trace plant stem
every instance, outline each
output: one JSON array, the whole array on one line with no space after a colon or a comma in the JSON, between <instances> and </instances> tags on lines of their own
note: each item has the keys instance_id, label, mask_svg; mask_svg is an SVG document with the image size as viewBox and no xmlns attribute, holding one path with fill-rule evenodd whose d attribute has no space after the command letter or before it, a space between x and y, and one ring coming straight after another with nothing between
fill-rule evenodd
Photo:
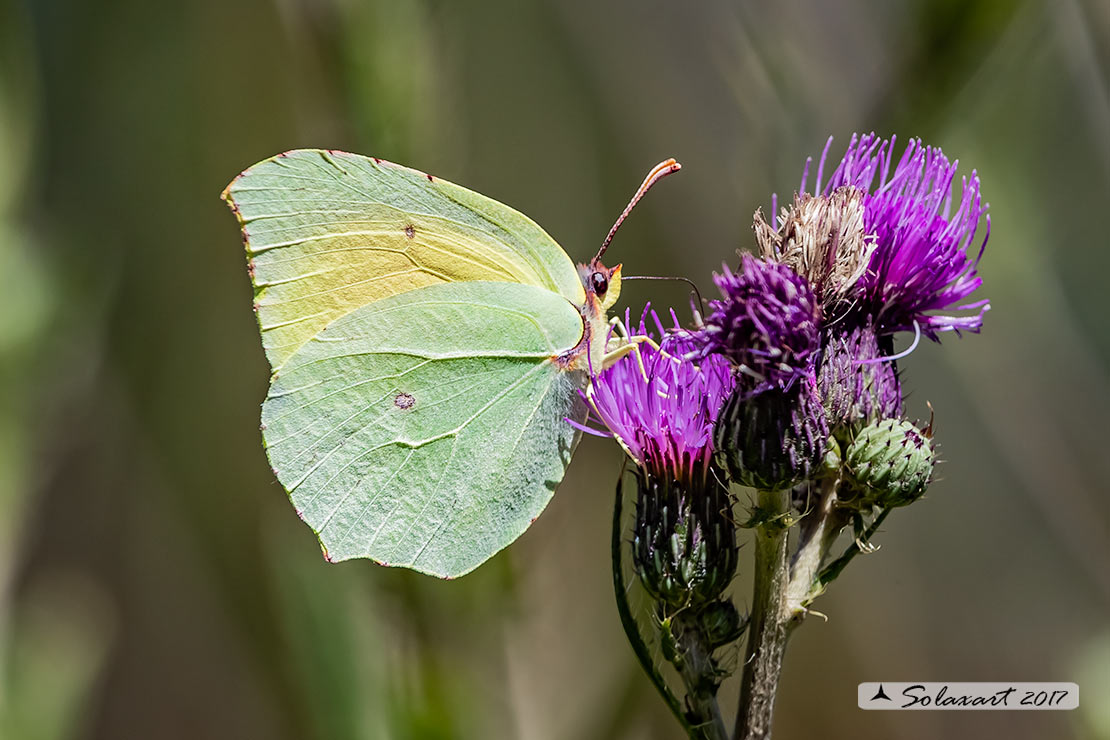
<instances>
[{"instance_id":1,"label":"plant stem","mask_svg":"<svg viewBox=\"0 0 1110 740\"><path fill-rule=\"evenodd\" d=\"M758 506L764 523L755 528L755 563L753 600L736 728L736 740L763 740L771 737L773 708L786 642L789 634L783 608L787 578L787 554L788 528L783 520L787 510L787 491L760 491L757 496Z\"/></svg>"},{"instance_id":2,"label":"plant stem","mask_svg":"<svg viewBox=\"0 0 1110 740\"><path fill-rule=\"evenodd\" d=\"M680 668L680 673L687 690L687 700L698 721L690 738L704 738L704 740L730 740L716 697L717 686L716 677L716 668L713 664L711 653L704 644L700 633L696 626L686 624L680 617L677 621L679 635L678 639L683 658Z\"/></svg>"},{"instance_id":3,"label":"plant stem","mask_svg":"<svg viewBox=\"0 0 1110 740\"><path fill-rule=\"evenodd\" d=\"M818 586L823 589L829 583L837 578L846 565L861 551L861 543L866 545L892 509L883 509L875 518L860 537L848 547L842 555L823 569L818 577Z\"/></svg>"},{"instance_id":4,"label":"plant stem","mask_svg":"<svg viewBox=\"0 0 1110 740\"><path fill-rule=\"evenodd\" d=\"M797 549L791 561L784 605L784 619L791 620L791 628L798 625L807 612L806 607L823 589L818 576L829 551L846 522L836 509L838 480L834 478L826 478L821 483L821 492L815 507L803 519L800 529Z\"/></svg>"}]
</instances>

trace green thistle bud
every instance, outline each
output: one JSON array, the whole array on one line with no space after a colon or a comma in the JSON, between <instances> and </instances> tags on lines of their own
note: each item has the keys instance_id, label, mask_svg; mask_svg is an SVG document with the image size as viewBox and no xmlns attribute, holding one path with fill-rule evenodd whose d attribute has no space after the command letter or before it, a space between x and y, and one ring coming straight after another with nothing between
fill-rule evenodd
<instances>
[{"instance_id":1,"label":"green thistle bud","mask_svg":"<svg viewBox=\"0 0 1110 740\"><path fill-rule=\"evenodd\" d=\"M738 638L743 631L744 625L736 608L731 601L716 601L706 606L697 616L698 625L710 649L715 649L731 643Z\"/></svg>"},{"instance_id":2,"label":"green thistle bud","mask_svg":"<svg viewBox=\"0 0 1110 740\"><path fill-rule=\"evenodd\" d=\"M936 459L936 453L929 436L907 421L885 419L866 426L848 446L845 457L848 481L861 495L862 502L888 508L905 505L913 502L923 494L930 480Z\"/></svg>"}]
</instances>

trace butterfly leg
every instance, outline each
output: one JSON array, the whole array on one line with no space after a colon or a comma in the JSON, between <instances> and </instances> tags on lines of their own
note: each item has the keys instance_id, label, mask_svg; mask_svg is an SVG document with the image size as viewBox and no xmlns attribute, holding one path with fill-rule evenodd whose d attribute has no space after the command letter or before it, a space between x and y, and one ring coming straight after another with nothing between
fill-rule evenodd
<instances>
[{"instance_id":1,"label":"butterfly leg","mask_svg":"<svg viewBox=\"0 0 1110 740\"><path fill-rule=\"evenodd\" d=\"M623 341L612 350L608 350L602 359L602 370L606 369L627 355L632 353L636 355L638 364L645 381L649 380L647 374L639 348L640 343L646 343L657 351L661 351L660 345L647 335L632 335L619 316L614 316L609 321L609 325L619 330L619 338Z\"/></svg>"}]
</instances>

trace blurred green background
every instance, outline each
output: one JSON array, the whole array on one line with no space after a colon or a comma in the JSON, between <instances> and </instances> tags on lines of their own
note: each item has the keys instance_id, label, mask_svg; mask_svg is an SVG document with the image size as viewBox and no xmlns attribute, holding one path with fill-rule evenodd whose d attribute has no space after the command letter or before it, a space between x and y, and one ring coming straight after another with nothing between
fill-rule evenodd
<instances>
[{"instance_id":1,"label":"blurred green background","mask_svg":"<svg viewBox=\"0 0 1110 740\"><path fill-rule=\"evenodd\" d=\"M358 561L329 566L273 479L261 448L257 413L268 382L238 232L218 193L243 167L299 145L347 149L391 159L443 176L517 207L544 225L577 260L589 258L648 167L669 155L686 165L640 205L609 253L633 274L687 274L709 291L711 271L751 242L751 211L796 187L804 160L833 133L839 153L853 130L918 135L980 172L994 227L982 270L992 307L983 334L923 347L903 364L911 415L925 417L932 402L946 465L926 500L889 518L878 554L858 559L817 606L830 620L811 619L792 641L777 709L777 738L1110 738L1110 382L1110 331L1105 287L1110 268L1110 5L1103 0L702 2L549 0L189 0L0 0L0 738L13 739L679 738L681 734L635 663L614 611L607 561L610 497L620 458L615 444L586 438L550 508L517 544L472 575L447 583ZM1079 681L1081 711L864 713L855 708L856 683L877 680ZM621 305L686 304L682 286L629 282Z\"/></svg>"}]
</instances>

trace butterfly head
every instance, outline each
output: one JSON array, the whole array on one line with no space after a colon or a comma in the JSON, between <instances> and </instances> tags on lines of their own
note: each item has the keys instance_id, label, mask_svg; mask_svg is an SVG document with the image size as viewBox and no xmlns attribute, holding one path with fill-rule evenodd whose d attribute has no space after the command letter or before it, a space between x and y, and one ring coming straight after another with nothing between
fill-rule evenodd
<instances>
[{"instance_id":1,"label":"butterfly head","mask_svg":"<svg viewBox=\"0 0 1110 740\"><path fill-rule=\"evenodd\" d=\"M587 305L596 305L602 313L606 312L615 304L619 297L621 289L621 263L611 268L607 267L596 259L587 264L579 264L578 269L587 297Z\"/></svg>"},{"instance_id":2,"label":"butterfly head","mask_svg":"<svg viewBox=\"0 0 1110 740\"><path fill-rule=\"evenodd\" d=\"M579 307L584 323L584 334L582 342L572 354L577 369L600 371L604 364L604 359L609 348L609 341L611 333L607 313L619 298L621 287L621 265L618 264L611 268L607 267L596 258L589 263L578 263L578 273L584 289L585 301Z\"/></svg>"}]
</instances>

